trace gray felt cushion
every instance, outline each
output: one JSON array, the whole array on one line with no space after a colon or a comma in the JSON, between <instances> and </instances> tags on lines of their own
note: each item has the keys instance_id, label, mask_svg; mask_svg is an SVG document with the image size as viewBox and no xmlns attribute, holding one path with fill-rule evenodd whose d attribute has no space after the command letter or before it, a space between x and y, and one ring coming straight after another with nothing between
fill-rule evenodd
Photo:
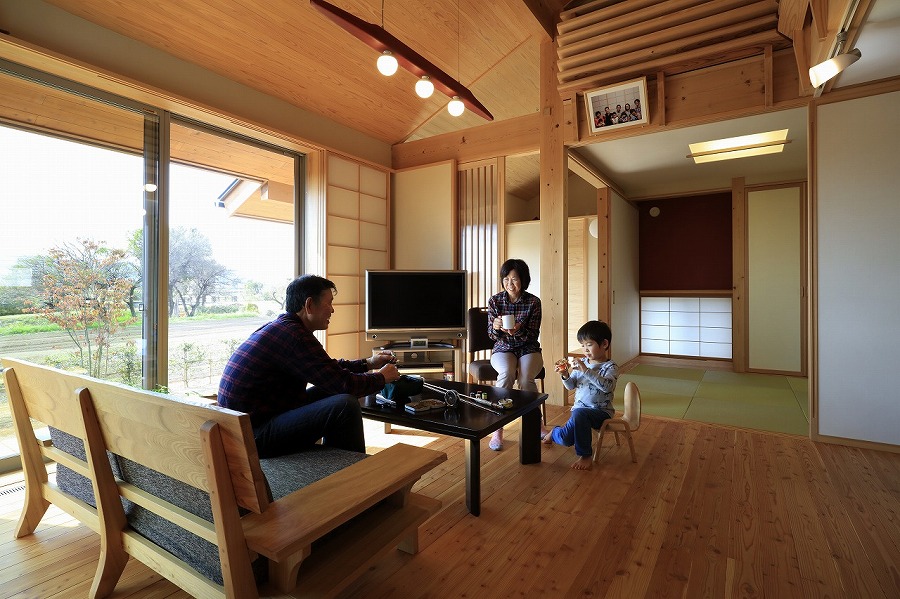
<instances>
[{"instance_id":1,"label":"gray felt cushion","mask_svg":"<svg viewBox=\"0 0 900 599\"><path fill-rule=\"evenodd\" d=\"M276 500L287 495L296 490L319 480L365 458L367 454L332 448L315 444L311 449L295 454L259 460L261 468L268 482L272 497Z\"/></svg>"},{"instance_id":2,"label":"gray felt cushion","mask_svg":"<svg viewBox=\"0 0 900 599\"><path fill-rule=\"evenodd\" d=\"M143 508L123 500L128 521L131 528L184 561L203 575L219 584L223 582L217 547ZM316 445L310 450L290 455L260 460L261 469L266 476L272 498L277 499L365 458L365 454ZM131 483L207 521L212 521L210 501L206 493L120 456L115 456L116 460L112 463L114 472L118 478ZM89 480L60 465L57 469L57 483L60 488L95 506L92 487ZM85 454L81 440L51 428L51 439L58 448L84 459ZM253 565L257 580L263 580L266 572L266 559L257 559Z\"/></svg>"}]
</instances>

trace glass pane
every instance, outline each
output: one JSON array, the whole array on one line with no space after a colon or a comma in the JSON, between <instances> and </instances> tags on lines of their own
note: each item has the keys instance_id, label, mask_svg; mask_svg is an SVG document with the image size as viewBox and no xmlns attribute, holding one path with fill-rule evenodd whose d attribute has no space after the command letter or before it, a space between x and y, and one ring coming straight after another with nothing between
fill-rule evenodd
<instances>
[{"instance_id":1,"label":"glass pane","mask_svg":"<svg viewBox=\"0 0 900 599\"><path fill-rule=\"evenodd\" d=\"M294 274L294 157L175 122L171 126L169 266L168 388L174 392L214 395L223 367L237 345L282 310L286 286Z\"/></svg>"},{"instance_id":2,"label":"glass pane","mask_svg":"<svg viewBox=\"0 0 900 599\"><path fill-rule=\"evenodd\" d=\"M0 73L0 115L6 123L20 123L22 128L0 125L0 210L3 232L0 236L0 355L86 373L140 387L142 383L141 352L142 260L135 250L143 245L143 115ZM0 457L19 453L11 426L7 394L0 377Z\"/></svg>"}]
</instances>

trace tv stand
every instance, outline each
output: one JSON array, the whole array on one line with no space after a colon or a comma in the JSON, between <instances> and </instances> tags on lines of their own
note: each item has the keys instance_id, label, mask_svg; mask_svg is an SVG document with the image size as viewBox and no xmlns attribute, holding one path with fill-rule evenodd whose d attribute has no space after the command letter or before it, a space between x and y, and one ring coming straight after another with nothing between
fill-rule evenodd
<instances>
[{"instance_id":1,"label":"tv stand","mask_svg":"<svg viewBox=\"0 0 900 599\"><path fill-rule=\"evenodd\" d=\"M373 349L373 354L382 351L392 351L396 356L398 361L397 365L402 374L438 375L439 379L441 374L445 380L455 380L456 367L461 357L461 347L447 342L429 342L424 346L407 342L392 342Z\"/></svg>"}]
</instances>

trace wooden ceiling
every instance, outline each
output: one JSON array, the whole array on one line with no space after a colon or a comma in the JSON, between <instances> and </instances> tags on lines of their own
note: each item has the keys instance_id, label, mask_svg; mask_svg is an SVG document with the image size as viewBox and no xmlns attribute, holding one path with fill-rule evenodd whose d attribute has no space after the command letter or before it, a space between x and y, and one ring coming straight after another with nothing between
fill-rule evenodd
<instances>
[{"instance_id":1,"label":"wooden ceiling","mask_svg":"<svg viewBox=\"0 0 900 599\"><path fill-rule=\"evenodd\" d=\"M469 88L499 121L539 112L539 50L541 41L555 34L559 44L560 92L567 93L640 76L669 75L792 45L790 35L808 25L814 7L847 4L852 0L596 0L587 2L553 0L334 0L333 4L365 21L378 24ZM485 124L485 120L469 112L456 119L446 112L447 98L438 93L423 101L412 91L417 78L402 69L392 77L381 76L375 69L376 53L315 10L306 0L187 0L162 3L152 0L46 0L65 11L248 86L347 125L392 145ZM803 54L815 54L811 45Z\"/></svg>"},{"instance_id":2,"label":"wooden ceiling","mask_svg":"<svg viewBox=\"0 0 900 599\"><path fill-rule=\"evenodd\" d=\"M161 3L155 0L47 0L63 10L243 84L309 110L392 144L487 123L483 118L467 113L457 119L446 113L447 98L437 93L425 101L414 94L415 76L401 69L392 77L381 76L375 69L376 53L314 9L307 0L188 0ZM459 0L459 22L456 1L385 0L383 9L379 0L335 0L334 4L364 20L380 24L383 16L384 28L446 72L457 77L500 120L538 111L538 43L533 35L538 29L537 23L520 0Z\"/></svg>"},{"instance_id":3,"label":"wooden ceiling","mask_svg":"<svg viewBox=\"0 0 900 599\"><path fill-rule=\"evenodd\" d=\"M334 0L333 4L366 21L383 25L386 30L467 86L499 121L540 113L539 72L541 43L552 35L558 40L559 93L572 99L590 89L636 77L669 76L790 47L795 39L798 72L830 51L841 20L855 0L523 0ZM45 0L74 15L393 145L488 124L485 120L469 112L455 119L446 112L447 99L437 92L428 100L419 99L413 91L416 78L401 68L392 78L379 75L374 67L376 53L311 7L308 0L184 0L163 3L153 0ZM861 0L858 12L864 12L872 0ZM511 164L510 175L524 181Z\"/></svg>"}]
</instances>

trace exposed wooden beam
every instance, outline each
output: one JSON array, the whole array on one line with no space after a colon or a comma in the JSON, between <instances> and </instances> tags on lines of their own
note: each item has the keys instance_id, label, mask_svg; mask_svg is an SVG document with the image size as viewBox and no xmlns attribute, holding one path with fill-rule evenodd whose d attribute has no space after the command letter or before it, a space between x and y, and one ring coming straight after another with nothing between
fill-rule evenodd
<instances>
[{"instance_id":1,"label":"exposed wooden beam","mask_svg":"<svg viewBox=\"0 0 900 599\"><path fill-rule=\"evenodd\" d=\"M534 21L537 25L533 28L536 33L540 33L546 39L552 40L556 35L556 22L558 18L559 8L556 6L557 2L552 2L549 0L522 0L523 3L530 12L534 18Z\"/></svg>"},{"instance_id":2,"label":"exposed wooden beam","mask_svg":"<svg viewBox=\"0 0 900 599\"><path fill-rule=\"evenodd\" d=\"M790 37L797 31L803 28L806 20L806 16L810 1L808 0L780 0L778 12L778 31L784 35Z\"/></svg>"},{"instance_id":3,"label":"exposed wooden beam","mask_svg":"<svg viewBox=\"0 0 900 599\"><path fill-rule=\"evenodd\" d=\"M597 60L579 67L567 69L559 74L562 82L575 80L587 74L614 70L636 64L642 64L652 60L662 60L666 57L672 57L673 61L686 50L704 47L712 43L720 43L752 33L773 29L776 21L774 16L765 15L749 21L740 22L714 29L707 29L695 35L679 35L670 41L631 51L626 46L611 54L608 47ZM634 40L621 45L635 47Z\"/></svg>"},{"instance_id":4,"label":"exposed wooden beam","mask_svg":"<svg viewBox=\"0 0 900 599\"><path fill-rule=\"evenodd\" d=\"M776 31L765 31L684 52L678 55L675 62L672 57L658 58L608 71L600 72L595 75L560 84L559 89L561 93L573 91L584 91L605 84L619 82L651 72L662 70L668 75L686 72L709 66L763 54L765 46L769 44L779 48L785 45L785 39Z\"/></svg>"},{"instance_id":5,"label":"exposed wooden beam","mask_svg":"<svg viewBox=\"0 0 900 599\"><path fill-rule=\"evenodd\" d=\"M630 30L613 32L590 44L584 44L581 53L565 52L559 63L560 70L567 73L572 69L581 65L646 48L654 48L658 45L680 40L701 34L713 32L724 27L744 25L743 31L753 31L767 27L774 27L778 16L768 11L760 11L760 6L755 4L694 20L660 30L649 29L648 34Z\"/></svg>"},{"instance_id":6,"label":"exposed wooden beam","mask_svg":"<svg viewBox=\"0 0 900 599\"><path fill-rule=\"evenodd\" d=\"M828 0L809 0L809 4L812 15L813 23L815 26L819 38L823 38L826 37L828 30L828 7L829 3Z\"/></svg>"},{"instance_id":7,"label":"exposed wooden beam","mask_svg":"<svg viewBox=\"0 0 900 599\"><path fill-rule=\"evenodd\" d=\"M565 57L584 50L585 43L590 47L604 45L614 39L651 34L671 27L722 14L747 5L747 0L718 0L712 3L707 2L698 4L695 0L671 0L667 2L659 2L641 10L626 13L614 18L607 18L590 25L559 36L558 40L560 57ZM771 0L759 0L756 4L758 14L775 13L777 9ZM727 19L731 17L721 17Z\"/></svg>"},{"instance_id":8,"label":"exposed wooden beam","mask_svg":"<svg viewBox=\"0 0 900 599\"><path fill-rule=\"evenodd\" d=\"M392 146L392 167L398 169L454 159L461 162L523 153L538 150L540 135L540 115L536 113L467 129Z\"/></svg>"},{"instance_id":9,"label":"exposed wooden beam","mask_svg":"<svg viewBox=\"0 0 900 599\"><path fill-rule=\"evenodd\" d=\"M571 172L575 174L595 188L599 189L610 187L604 176L599 173L594 166L589 163L578 154L570 150L568 153L568 167Z\"/></svg>"},{"instance_id":10,"label":"exposed wooden beam","mask_svg":"<svg viewBox=\"0 0 900 599\"><path fill-rule=\"evenodd\" d=\"M599 22L606 19L614 18L632 11L660 4L659 0L632 0L628 2L620 2L620 0L596 0L562 12L560 16L561 22L558 28L561 35Z\"/></svg>"}]
</instances>

